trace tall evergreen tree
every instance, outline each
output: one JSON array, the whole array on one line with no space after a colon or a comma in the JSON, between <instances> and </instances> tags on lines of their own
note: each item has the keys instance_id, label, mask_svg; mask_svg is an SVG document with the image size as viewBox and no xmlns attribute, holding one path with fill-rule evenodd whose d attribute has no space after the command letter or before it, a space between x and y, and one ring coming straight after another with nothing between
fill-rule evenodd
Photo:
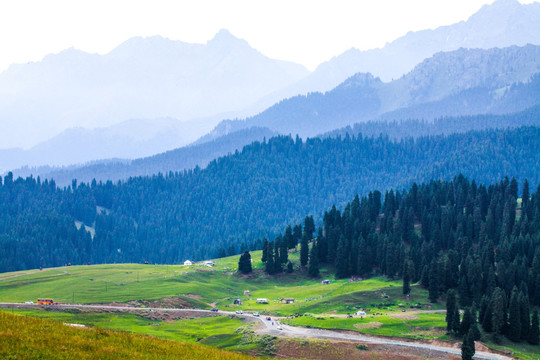
<instances>
[{"instance_id":1,"label":"tall evergreen tree","mask_svg":"<svg viewBox=\"0 0 540 360\"><path fill-rule=\"evenodd\" d=\"M494 342L499 343L500 341L500 335L502 335L506 325L506 296L504 290L498 287L494 290L491 301L492 319L491 325L492 327Z\"/></svg>"},{"instance_id":2,"label":"tall evergreen tree","mask_svg":"<svg viewBox=\"0 0 540 360\"><path fill-rule=\"evenodd\" d=\"M459 327L460 320L459 317L459 310L458 312L456 293L454 289L450 289L447 294L446 313L447 331L448 333L453 332ZM457 321L457 326L455 325Z\"/></svg>"},{"instance_id":3,"label":"tall evergreen tree","mask_svg":"<svg viewBox=\"0 0 540 360\"><path fill-rule=\"evenodd\" d=\"M530 311L529 298L527 294L520 292L520 304L521 326L521 340L527 340L529 335L530 327Z\"/></svg>"},{"instance_id":4,"label":"tall evergreen tree","mask_svg":"<svg viewBox=\"0 0 540 360\"><path fill-rule=\"evenodd\" d=\"M262 256L261 261L264 263L266 263L268 258L268 240L265 238L264 237L262 248Z\"/></svg>"},{"instance_id":5,"label":"tall evergreen tree","mask_svg":"<svg viewBox=\"0 0 540 360\"><path fill-rule=\"evenodd\" d=\"M265 266L265 272L271 275L275 274L274 250L274 246L273 242L268 242L267 247L267 260Z\"/></svg>"},{"instance_id":6,"label":"tall evergreen tree","mask_svg":"<svg viewBox=\"0 0 540 360\"><path fill-rule=\"evenodd\" d=\"M461 347L462 353L462 360L472 360L475 353L475 350L474 335L471 329L465 336L464 335L463 342Z\"/></svg>"},{"instance_id":7,"label":"tall evergreen tree","mask_svg":"<svg viewBox=\"0 0 540 360\"><path fill-rule=\"evenodd\" d=\"M319 276L319 265L318 246L317 241L314 241L310 252L308 271L310 277L314 278Z\"/></svg>"},{"instance_id":8,"label":"tall evergreen tree","mask_svg":"<svg viewBox=\"0 0 540 360\"><path fill-rule=\"evenodd\" d=\"M247 250L240 256L238 265L239 271L245 274L251 273L252 271L251 255L250 254Z\"/></svg>"},{"instance_id":9,"label":"tall evergreen tree","mask_svg":"<svg viewBox=\"0 0 540 360\"><path fill-rule=\"evenodd\" d=\"M336 278L344 278L349 276L348 269L349 269L348 262L348 255L346 247L346 239L342 236L339 241L335 259L336 271Z\"/></svg>"},{"instance_id":10,"label":"tall evergreen tree","mask_svg":"<svg viewBox=\"0 0 540 360\"><path fill-rule=\"evenodd\" d=\"M508 338L514 342L519 342L521 339L521 325L520 302L519 295L518 291L516 287L514 287L511 295L509 307L509 318L508 316L509 327Z\"/></svg>"},{"instance_id":11,"label":"tall evergreen tree","mask_svg":"<svg viewBox=\"0 0 540 360\"><path fill-rule=\"evenodd\" d=\"M465 336L469 331L474 321L473 318L470 307L467 307L464 312L463 318L460 325L460 330L459 332L461 336Z\"/></svg>"},{"instance_id":12,"label":"tall evergreen tree","mask_svg":"<svg viewBox=\"0 0 540 360\"><path fill-rule=\"evenodd\" d=\"M306 216L304 223L304 233L308 235L309 240L311 240L313 238L313 234L315 231L315 225L314 221L313 216Z\"/></svg>"}]
</instances>

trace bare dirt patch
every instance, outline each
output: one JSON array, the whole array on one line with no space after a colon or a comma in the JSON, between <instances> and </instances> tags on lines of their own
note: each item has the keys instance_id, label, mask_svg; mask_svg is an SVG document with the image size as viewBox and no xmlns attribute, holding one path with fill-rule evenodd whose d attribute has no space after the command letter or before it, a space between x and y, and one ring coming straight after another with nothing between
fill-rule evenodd
<instances>
[{"instance_id":1,"label":"bare dirt patch","mask_svg":"<svg viewBox=\"0 0 540 360\"><path fill-rule=\"evenodd\" d=\"M458 359L461 357L419 349L407 349L391 346L375 344L365 344L368 350L361 350L356 347L359 343L339 341L317 340L285 339L278 339L275 354L275 358L291 358L311 360L333 360L350 359L348 360L381 359L413 360L422 359Z\"/></svg>"},{"instance_id":2,"label":"bare dirt patch","mask_svg":"<svg viewBox=\"0 0 540 360\"><path fill-rule=\"evenodd\" d=\"M383 323L375 321L370 321L372 322L362 323L357 323L353 325L355 328L360 329L377 329L381 327Z\"/></svg>"},{"instance_id":3,"label":"bare dirt patch","mask_svg":"<svg viewBox=\"0 0 540 360\"><path fill-rule=\"evenodd\" d=\"M396 318L396 319L411 320L419 319L419 316L414 314L400 313L393 313L389 314L389 317Z\"/></svg>"}]
</instances>

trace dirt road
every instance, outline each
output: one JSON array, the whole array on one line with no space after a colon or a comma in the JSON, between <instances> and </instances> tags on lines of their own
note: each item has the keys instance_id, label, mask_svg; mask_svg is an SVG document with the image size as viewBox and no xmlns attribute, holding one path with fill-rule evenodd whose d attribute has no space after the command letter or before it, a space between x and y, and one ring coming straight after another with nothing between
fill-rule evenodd
<instances>
[{"instance_id":1,"label":"dirt road","mask_svg":"<svg viewBox=\"0 0 540 360\"><path fill-rule=\"evenodd\" d=\"M460 349L447 346L435 345L419 341L402 341L367 335L319 329L296 327L280 324L278 318L272 318L266 321L266 316L255 316L250 313L239 314L232 311L223 311L211 312L210 310L163 308L144 308L128 306L96 305L70 304L56 304L51 306L57 308L76 308L102 310L112 310L130 312L145 311L168 312L184 312L199 313L203 315L233 315L245 318L260 325L257 330L257 333L296 338L330 339L335 340L342 340L372 344L382 344L396 347L422 349L457 355L461 354ZM504 355L482 351L477 351L474 357L476 359L501 360L509 360L515 358ZM42 306L34 304L6 303L0 303L0 307L7 308L36 308Z\"/></svg>"}]
</instances>

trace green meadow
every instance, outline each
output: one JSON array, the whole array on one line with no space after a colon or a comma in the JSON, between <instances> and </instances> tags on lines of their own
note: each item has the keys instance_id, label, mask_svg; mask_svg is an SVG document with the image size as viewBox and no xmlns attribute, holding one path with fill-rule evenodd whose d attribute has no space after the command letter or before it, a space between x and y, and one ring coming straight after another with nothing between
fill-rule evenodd
<instances>
[{"instance_id":1,"label":"green meadow","mask_svg":"<svg viewBox=\"0 0 540 360\"><path fill-rule=\"evenodd\" d=\"M430 306L427 297L427 291L417 286L413 286L412 297L406 301L401 294L401 282L380 277L359 281L337 280L327 275L331 272L324 268L320 279L310 279L305 272L297 267L294 273L269 276L263 272L259 252L253 252L254 273L246 276L236 273L238 256L215 260L215 267L206 267L200 262L191 266L177 265L116 264L81 266L75 266L0 274L0 302L16 302L35 301L41 297L52 297L56 302L89 304L94 303L122 303L145 300L156 300L173 297L178 299L181 307L207 309L216 306L222 309L256 311L285 317L293 314L335 312L344 314L367 308L397 309L399 304L406 307L419 306ZM295 298L294 304L281 304L281 298ZM269 299L269 304L256 304L257 297ZM243 305L232 305L235 298L243 300ZM331 284L321 285L321 279L330 278ZM298 262L298 253L289 256L294 263ZM441 308L442 304L436 304L434 308ZM249 289L249 296L243 293Z\"/></svg>"}]
</instances>

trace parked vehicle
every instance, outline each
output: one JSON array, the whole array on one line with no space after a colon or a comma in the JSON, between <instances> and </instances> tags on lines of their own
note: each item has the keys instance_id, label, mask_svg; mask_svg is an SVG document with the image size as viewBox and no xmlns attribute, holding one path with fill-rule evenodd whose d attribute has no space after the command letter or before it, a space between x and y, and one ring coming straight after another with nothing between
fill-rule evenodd
<instances>
[{"instance_id":1,"label":"parked vehicle","mask_svg":"<svg viewBox=\"0 0 540 360\"><path fill-rule=\"evenodd\" d=\"M32 301L26 301L25 304L34 304L34 302Z\"/></svg>"},{"instance_id":2,"label":"parked vehicle","mask_svg":"<svg viewBox=\"0 0 540 360\"><path fill-rule=\"evenodd\" d=\"M218 312L218 309L217 308L213 308L209 311L214 312Z\"/></svg>"},{"instance_id":3,"label":"parked vehicle","mask_svg":"<svg viewBox=\"0 0 540 360\"><path fill-rule=\"evenodd\" d=\"M40 298L37 300L37 304L46 305L52 305L54 304L54 300L50 298Z\"/></svg>"},{"instance_id":4,"label":"parked vehicle","mask_svg":"<svg viewBox=\"0 0 540 360\"><path fill-rule=\"evenodd\" d=\"M254 311L253 316L258 317L261 315L257 312L255 312Z\"/></svg>"},{"instance_id":5,"label":"parked vehicle","mask_svg":"<svg viewBox=\"0 0 540 360\"><path fill-rule=\"evenodd\" d=\"M238 310L237 309L236 314L243 314L243 311L242 310Z\"/></svg>"}]
</instances>

